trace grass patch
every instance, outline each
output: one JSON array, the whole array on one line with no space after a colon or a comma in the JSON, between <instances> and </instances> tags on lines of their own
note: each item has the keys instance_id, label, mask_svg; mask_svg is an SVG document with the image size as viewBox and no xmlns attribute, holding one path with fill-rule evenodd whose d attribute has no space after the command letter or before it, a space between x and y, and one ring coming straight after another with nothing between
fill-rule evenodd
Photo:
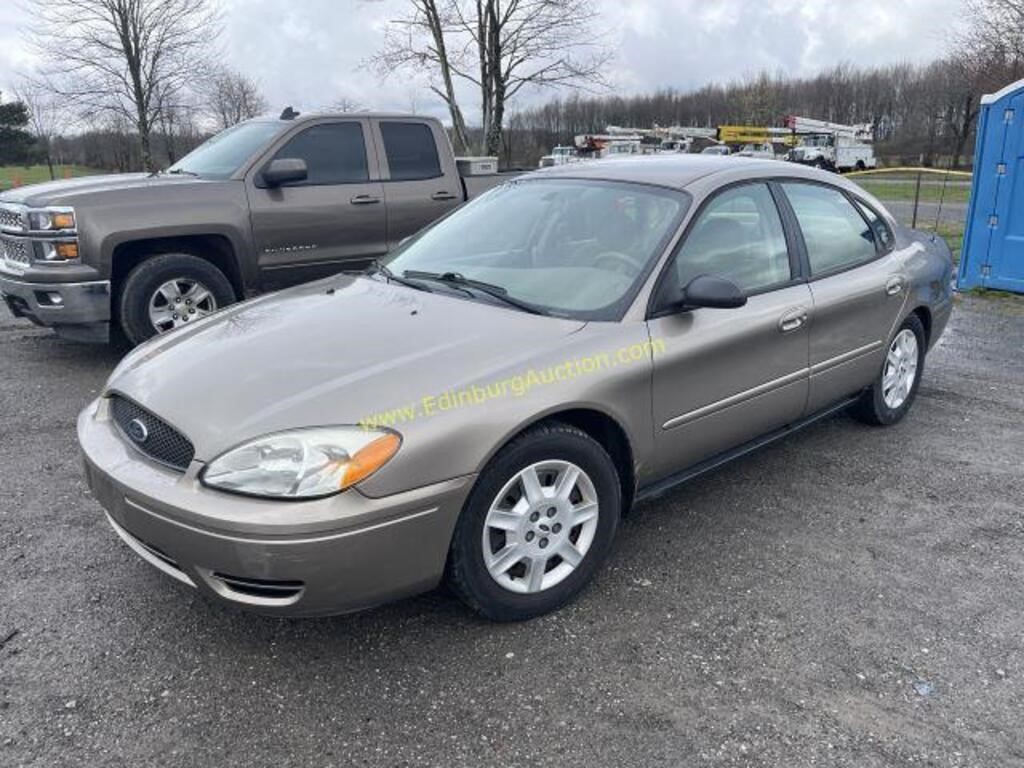
<instances>
[{"instance_id":1,"label":"grass patch","mask_svg":"<svg viewBox=\"0 0 1024 768\"><path fill-rule=\"evenodd\" d=\"M940 223L938 227L933 230L946 241L952 251L954 263L959 264L965 228L963 223Z\"/></svg>"},{"instance_id":2,"label":"grass patch","mask_svg":"<svg viewBox=\"0 0 1024 768\"><path fill-rule=\"evenodd\" d=\"M33 165L31 166L0 166L0 190L10 189L15 186L23 186L51 180L47 165ZM58 166L54 165L54 174L57 179L69 178L104 173L102 171L84 166L72 165Z\"/></svg>"},{"instance_id":3,"label":"grass patch","mask_svg":"<svg viewBox=\"0 0 1024 768\"><path fill-rule=\"evenodd\" d=\"M915 180L883 181L855 177L850 179L873 195L884 201L905 201L912 202L915 197L915 188L916 184ZM920 201L937 203L941 200L945 203L968 203L970 192L970 186L963 184L950 184L946 186L943 194L943 186L940 180L929 183L922 183L920 191Z\"/></svg>"}]
</instances>

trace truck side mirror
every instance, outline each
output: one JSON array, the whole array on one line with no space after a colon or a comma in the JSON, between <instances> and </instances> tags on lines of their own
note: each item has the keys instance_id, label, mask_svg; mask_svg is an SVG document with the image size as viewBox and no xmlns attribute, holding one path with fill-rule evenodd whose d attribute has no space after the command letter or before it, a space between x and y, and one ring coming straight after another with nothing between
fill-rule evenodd
<instances>
[{"instance_id":1,"label":"truck side mirror","mask_svg":"<svg viewBox=\"0 0 1024 768\"><path fill-rule=\"evenodd\" d=\"M303 159L295 158L281 158L272 160L261 172L262 180L265 186L273 188L281 186L287 183L307 180L308 172L306 163Z\"/></svg>"}]
</instances>

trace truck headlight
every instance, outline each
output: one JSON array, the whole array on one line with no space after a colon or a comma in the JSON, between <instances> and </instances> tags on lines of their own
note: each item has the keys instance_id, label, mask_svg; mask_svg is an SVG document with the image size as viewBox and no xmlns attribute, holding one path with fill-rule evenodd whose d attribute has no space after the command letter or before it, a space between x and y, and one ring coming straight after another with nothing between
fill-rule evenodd
<instances>
[{"instance_id":1,"label":"truck headlight","mask_svg":"<svg viewBox=\"0 0 1024 768\"><path fill-rule=\"evenodd\" d=\"M52 262L56 262L74 260L79 258L78 242L54 241L40 241L39 246L43 261Z\"/></svg>"},{"instance_id":2,"label":"truck headlight","mask_svg":"<svg viewBox=\"0 0 1024 768\"><path fill-rule=\"evenodd\" d=\"M74 212L68 208L58 210L43 210L30 212L29 217L30 230L38 231L67 230L73 230L77 227Z\"/></svg>"},{"instance_id":3,"label":"truck headlight","mask_svg":"<svg viewBox=\"0 0 1024 768\"><path fill-rule=\"evenodd\" d=\"M228 451L208 464L199 478L203 484L216 489L265 498L305 500L324 497L338 493L368 477L382 467L399 449L402 440L395 432L350 426L301 429L277 433L252 440Z\"/></svg>"}]
</instances>

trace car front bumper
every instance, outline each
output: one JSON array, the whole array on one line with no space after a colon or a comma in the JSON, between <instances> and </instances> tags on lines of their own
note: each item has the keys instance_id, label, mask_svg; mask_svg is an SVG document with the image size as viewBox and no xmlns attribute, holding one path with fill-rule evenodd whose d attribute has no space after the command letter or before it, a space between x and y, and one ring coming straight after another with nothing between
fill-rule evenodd
<instances>
[{"instance_id":1,"label":"car front bumper","mask_svg":"<svg viewBox=\"0 0 1024 768\"><path fill-rule=\"evenodd\" d=\"M195 460L184 474L156 465L134 449L121 436L107 414L106 401L100 399L79 416L78 429L88 483L115 531L137 554L158 569L216 601L278 616L328 615L356 611L434 588L442 577L453 528L474 480L470 475L382 498L371 498L354 489L326 499L303 502L282 502L256 499L210 490L197 480L203 464Z\"/></svg>"},{"instance_id":2,"label":"car front bumper","mask_svg":"<svg viewBox=\"0 0 1024 768\"><path fill-rule=\"evenodd\" d=\"M86 340L105 340L111 313L111 289L109 281L68 282L27 282L0 274L0 295L12 313L17 317L24 317L40 325L54 327L61 335Z\"/></svg>"}]
</instances>

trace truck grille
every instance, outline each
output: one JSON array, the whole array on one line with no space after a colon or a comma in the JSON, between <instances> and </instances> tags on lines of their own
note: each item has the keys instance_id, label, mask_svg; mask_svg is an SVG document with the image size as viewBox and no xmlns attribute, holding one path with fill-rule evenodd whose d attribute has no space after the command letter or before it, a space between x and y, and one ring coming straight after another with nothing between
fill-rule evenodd
<instances>
[{"instance_id":1,"label":"truck grille","mask_svg":"<svg viewBox=\"0 0 1024 768\"><path fill-rule=\"evenodd\" d=\"M8 266L18 269L23 269L29 265L31 261L29 245L26 241L15 238L0 236L0 259L7 262Z\"/></svg>"},{"instance_id":2,"label":"truck grille","mask_svg":"<svg viewBox=\"0 0 1024 768\"><path fill-rule=\"evenodd\" d=\"M20 210L4 206L0 206L0 229L19 231L24 231L24 224Z\"/></svg>"},{"instance_id":3,"label":"truck grille","mask_svg":"<svg viewBox=\"0 0 1024 768\"><path fill-rule=\"evenodd\" d=\"M115 393L111 398L111 410L114 421L129 443L142 453L155 461L180 471L185 471L194 457L194 447L188 439L168 424L132 401Z\"/></svg>"}]
</instances>

